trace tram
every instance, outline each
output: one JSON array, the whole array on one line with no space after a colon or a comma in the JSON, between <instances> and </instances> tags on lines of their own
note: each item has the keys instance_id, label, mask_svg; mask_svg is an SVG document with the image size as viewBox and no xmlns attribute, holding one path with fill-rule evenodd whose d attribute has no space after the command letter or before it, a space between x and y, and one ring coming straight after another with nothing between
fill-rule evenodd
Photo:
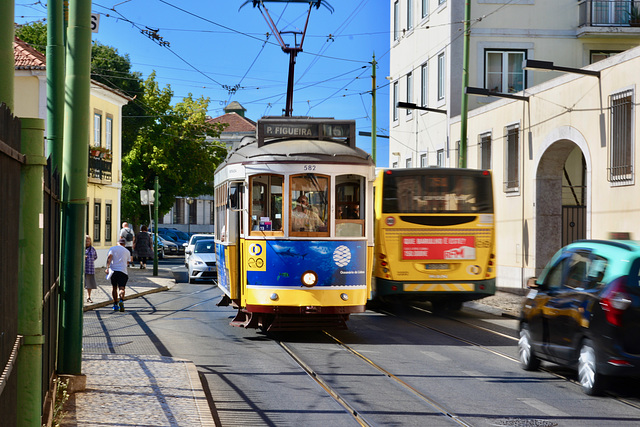
<instances>
[{"instance_id":1,"label":"tram","mask_svg":"<svg viewBox=\"0 0 640 427\"><path fill-rule=\"evenodd\" d=\"M270 331L333 328L345 328L350 313L364 312L371 292L371 272L373 259L373 184L375 177L375 165L370 155L355 146L355 121L300 117L265 117L258 121L256 137L245 137L218 168L215 174L215 233L218 285L224 295L218 306L231 305L238 310L231 325Z\"/></svg>"},{"instance_id":2,"label":"tram","mask_svg":"<svg viewBox=\"0 0 640 427\"><path fill-rule=\"evenodd\" d=\"M485 170L428 167L430 168L387 169L379 172L375 184L375 254L373 304L395 301L430 301L435 309L452 310L460 309L463 302L479 299L496 293L496 275L494 210L491 171Z\"/></svg>"}]
</instances>

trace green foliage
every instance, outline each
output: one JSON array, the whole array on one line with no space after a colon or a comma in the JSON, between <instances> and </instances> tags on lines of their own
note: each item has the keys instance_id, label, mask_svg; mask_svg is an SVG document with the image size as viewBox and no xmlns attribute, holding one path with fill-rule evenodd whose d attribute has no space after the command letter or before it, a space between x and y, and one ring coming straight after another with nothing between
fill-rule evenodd
<instances>
[{"instance_id":1,"label":"green foliage","mask_svg":"<svg viewBox=\"0 0 640 427\"><path fill-rule=\"evenodd\" d=\"M68 384L69 380L63 380L60 378L54 379L54 388L56 392L53 410L52 419L52 427L60 427L64 419L67 414L63 409L65 404L69 398L68 389Z\"/></svg>"},{"instance_id":2,"label":"green foliage","mask_svg":"<svg viewBox=\"0 0 640 427\"><path fill-rule=\"evenodd\" d=\"M25 42L38 51L44 54L46 53L47 39L47 26L43 22L39 21L17 27L15 31L15 36Z\"/></svg>"},{"instance_id":3,"label":"green foliage","mask_svg":"<svg viewBox=\"0 0 640 427\"><path fill-rule=\"evenodd\" d=\"M169 85L161 89L155 79L155 72L144 83L144 95L140 101L145 107L146 114L157 118L140 129L138 136L130 150L122 161L123 171L122 209L123 217L136 224L148 223L148 207L140 205L140 190L153 189L155 176L159 176L160 192L159 214L163 215L170 210L177 196L192 197L213 193L213 179L215 168L224 158L226 151L224 145L210 138L217 138L226 125L206 123L209 99L201 97L195 100L191 94L175 105L170 105L173 94Z\"/></svg>"}]
</instances>

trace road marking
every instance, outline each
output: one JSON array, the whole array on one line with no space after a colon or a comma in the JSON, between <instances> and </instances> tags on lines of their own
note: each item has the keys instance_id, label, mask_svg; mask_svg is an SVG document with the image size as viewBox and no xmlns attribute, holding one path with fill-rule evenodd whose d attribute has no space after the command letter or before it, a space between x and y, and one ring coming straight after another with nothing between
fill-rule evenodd
<instances>
[{"instance_id":1,"label":"road marking","mask_svg":"<svg viewBox=\"0 0 640 427\"><path fill-rule=\"evenodd\" d=\"M421 353L437 361L450 361L450 359L449 358L438 353L427 351L421 351Z\"/></svg>"},{"instance_id":2,"label":"road marking","mask_svg":"<svg viewBox=\"0 0 640 427\"><path fill-rule=\"evenodd\" d=\"M554 407L536 399L530 398L519 398L518 400L542 412L547 415L551 416L560 417L568 417L570 415Z\"/></svg>"}]
</instances>

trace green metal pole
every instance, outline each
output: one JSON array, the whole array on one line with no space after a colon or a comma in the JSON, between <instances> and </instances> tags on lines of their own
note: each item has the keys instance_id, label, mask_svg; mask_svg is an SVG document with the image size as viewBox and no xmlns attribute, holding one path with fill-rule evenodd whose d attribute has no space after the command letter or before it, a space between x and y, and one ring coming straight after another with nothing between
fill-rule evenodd
<instances>
[{"instance_id":1,"label":"green metal pole","mask_svg":"<svg viewBox=\"0 0 640 427\"><path fill-rule=\"evenodd\" d=\"M43 209L43 185L44 175L43 168L46 163L44 152L44 120L36 118L21 118L22 130L22 150L28 161L22 168L21 177L19 239L18 250L19 255L18 302L18 333L25 338L17 359L17 374L18 388L17 395L18 415L17 426L22 427L40 427L42 411L42 362L44 340L42 318L43 289L42 284L43 225L42 221Z\"/></svg>"},{"instance_id":2,"label":"green metal pole","mask_svg":"<svg viewBox=\"0 0 640 427\"><path fill-rule=\"evenodd\" d=\"M83 298L85 222L87 190L88 152L91 119L90 110L91 0L75 0L69 6L69 24L67 32L67 48L65 90L66 95L65 106L62 178L62 245L63 269L61 273L60 322L59 337L58 374L81 375L83 314Z\"/></svg>"},{"instance_id":3,"label":"green metal pole","mask_svg":"<svg viewBox=\"0 0 640 427\"><path fill-rule=\"evenodd\" d=\"M0 104L5 103L12 111L14 108L14 83L15 65L13 48L14 32L15 4L13 0L8 1L0 1L0 83Z\"/></svg>"},{"instance_id":4,"label":"green metal pole","mask_svg":"<svg viewBox=\"0 0 640 427\"><path fill-rule=\"evenodd\" d=\"M51 157L53 170L62 171L62 155L64 118L63 114L64 110L64 33L63 0L48 0L47 7L48 16L47 21L47 44L46 53L47 65L46 69L47 77L47 135L46 156Z\"/></svg>"},{"instance_id":5,"label":"green metal pole","mask_svg":"<svg viewBox=\"0 0 640 427\"><path fill-rule=\"evenodd\" d=\"M376 138L377 134L376 113L377 115L376 104L376 67L377 63L375 59L375 54L373 54L372 67L372 129L371 133L372 151L372 157L375 165L377 166L376 161L376 155L377 143Z\"/></svg>"},{"instance_id":6,"label":"green metal pole","mask_svg":"<svg viewBox=\"0 0 640 427\"><path fill-rule=\"evenodd\" d=\"M461 112L461 131L459 157L459 167L463 168L467 168L467 126L468 104L468 96L466 93L466 89L468 85L469 77L469 53L470 31L470 24L471 4L470 0L466 0L465 5L464 28L463 51L463 68L462 89Z\"/></svg>"},{"instance_id":7,"label":"green metal pole","mask_svg":"<svg viewBox=\"0 0 640 427\"><path fill-rule=\"evenodd\" d=\"M154 231L155 235L154 244L154 259L153 276L158 276L158 229L159 193L159 179L156 175L154 182Z\"/></svg>"}]
</instances>

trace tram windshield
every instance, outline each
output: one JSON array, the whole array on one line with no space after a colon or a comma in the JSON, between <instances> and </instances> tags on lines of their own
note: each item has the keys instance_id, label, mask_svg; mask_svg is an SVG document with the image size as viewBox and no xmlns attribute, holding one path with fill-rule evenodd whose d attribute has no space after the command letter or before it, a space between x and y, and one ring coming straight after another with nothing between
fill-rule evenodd
<instances>
[{"instance_id":1,"label":"tram windshield","mask_svg":"<svg viewBox=\"0 0 640 427\"><path fill-rule=\"evenodd\" d=\"M277 175L264 174L250 177L250 194L251 200L250 209L251 231L274 232L281 232L283 229L282 213L283 191L283 176Z\"/></svg>"},{"instance_id":2,"label":"tram windshield","mask_svg":"<svg viewBox=\"0 0 640 427\"><path fill-rule=\"evenodd\" d=\"M298 175L291 176L290 186L291 190L290 198L291 202L290 221L291 233L328 233L329 191L329 177L311 173Z\"/></svg>"}]
</instances>

